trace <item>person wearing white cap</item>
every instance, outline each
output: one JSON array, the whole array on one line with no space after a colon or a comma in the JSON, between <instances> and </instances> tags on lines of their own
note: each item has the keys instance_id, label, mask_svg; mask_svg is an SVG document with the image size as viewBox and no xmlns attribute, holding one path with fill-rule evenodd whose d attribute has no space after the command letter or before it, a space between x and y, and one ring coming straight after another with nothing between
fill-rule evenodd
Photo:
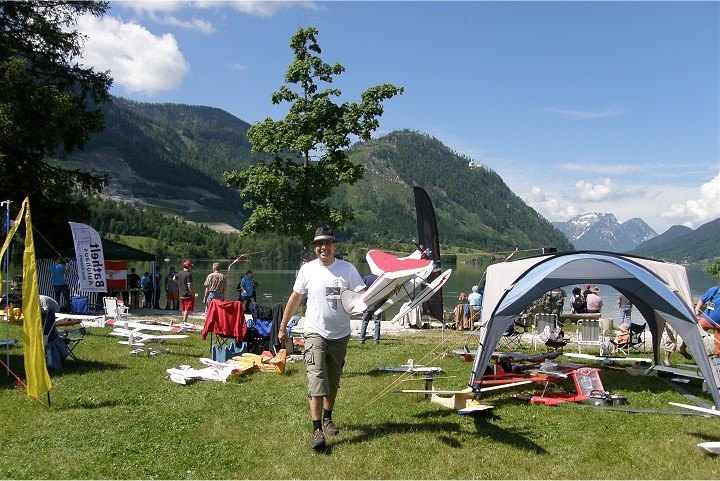
<instances>
[{"instance_id":1,"label":"person wearing white cap","mask_svg":"<svg viewBox=\"0 0 720 481\"><path fill-rule=\"evenodd\" d=\"M278 334L280 345L285 343L287 325L301 303L304 295L308 296L304 324L305 351L304 355L308 381L308 400L313 428L311 445L313 449L320 451L326 448L325 436L332 436L340 433L331 418L341 377L347 347L351 332L350 315L343 308L340 301L341 292L346 288L362 293L365 289L365 283L355 267L349 262L334 257L337 244L332 228L321 227L316 230L313 244L317 259L304 264L299 271L283 315Z\"/></svg>"}]
</instances>

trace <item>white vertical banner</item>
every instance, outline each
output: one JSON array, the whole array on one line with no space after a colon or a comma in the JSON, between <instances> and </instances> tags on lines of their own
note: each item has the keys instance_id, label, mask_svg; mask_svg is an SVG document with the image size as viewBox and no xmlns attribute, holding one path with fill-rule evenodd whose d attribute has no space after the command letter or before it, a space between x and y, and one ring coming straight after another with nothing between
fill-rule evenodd
<instances>
[{"instance_id":1,"label":"white vertical banner","mask_svg":"<svg viewBox=\"0 0 720 481\"><path fill-rule=\"evenodd\" d=\"M101 240L99 235L95 229L87 225L79 223L69 222L73 236L79 282L79 290L89 292L107 292L105 266Z\"/></svg>"}]
</instances>

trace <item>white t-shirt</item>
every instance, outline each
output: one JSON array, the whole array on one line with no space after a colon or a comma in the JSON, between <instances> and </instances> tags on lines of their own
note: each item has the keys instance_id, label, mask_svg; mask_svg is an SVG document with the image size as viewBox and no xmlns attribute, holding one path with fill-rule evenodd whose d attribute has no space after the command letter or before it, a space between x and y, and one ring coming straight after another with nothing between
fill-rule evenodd
<instances>
[{"instance_id":1,"label":"white t-shirt","mask_svg":"<svg viewBox=\"0 0 720 481\"><path fill-rule=\"evenodd\" d=\"M326 339L338 339L351 335L350 316L343 308L340 301L340 294L345 289L360 290L366 287L357 269L350 263L340 259L335 259L334 263L327 267L323 265L316 259L303 265L300 269L293 288L298 294L307 295L307 307L304 324L304 332L316 333Z\"/></svg>"}]
</instances>

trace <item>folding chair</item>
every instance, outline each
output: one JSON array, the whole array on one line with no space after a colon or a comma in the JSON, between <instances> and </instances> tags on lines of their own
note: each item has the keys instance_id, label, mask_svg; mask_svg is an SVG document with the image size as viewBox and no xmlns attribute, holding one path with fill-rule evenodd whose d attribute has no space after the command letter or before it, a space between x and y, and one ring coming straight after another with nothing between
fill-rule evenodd
<instances>
[{"instance_id":1,"label":"folding chair","mask_svg":"<svg viewBox=\"0 0 720 481\"><path fill-rule=\"evenodd\" d=\"M515 322L514 322L508 326L500 340L500 344L502 345L504 349L511 351L523 348L522 340L524 331L518 331Z\"/></svg>"},{"instance_id":2,"label":"folding chair","mask_svg":"<svg viewBox=\"0 0 720 481\"><path fill-rule=\"evenodd\" d=\"M647 326L646 322L640 325L633 323L631 323L628 330L629 335L627 343L617 343L614 338L610 341L616 349L626 355L628 355L632 352L639 351L639 347L641 344L644 348L645 341L644 340L644 333Z\"/></svg>"},{"instance_id":3,"label":"folding chair","mask_svg":"<svg viewBox=\"0 0 720 481\"><path fill-rule=\"evenodd\" d=\"M78 363L79 360L74 353L74 350L81 341L83 340L86 333L87 332L85 327L81 327L79 328L75 328L63 330L58 330L58 336L65 344L68 350L68 355L74 360Z\"/></svg>"},{"instance_id":4,"label":"folding chair","mask_svg":"<svg viewBox=\"0 0 720 481\"><path fill-rule=\"evenodd\" d=\"M602 342L600 338L600 320L579 320L577 324L578 342L578 352L581 353L582 346L595 345L599 347L602 346Z\"/></svg>"},{"instance_id":5,"label":"folding chair","mask_svg":"<svg viewBox=\"0 0 720 481\"><path fill-rule=\"evenodd\" d=\"M247 331L244 312L240 301L228 302L213 300L209 305L201 337L204 341L209 333L211 345L211 353L213 360L224 362L235 355L239 355L246 351L248 344L244 341Z\"/></svg>"},{"instance_id":6,"label":"folding chair","mask_svg":"<svg viewBox=\"0 0 720 481\"><path fill-rule=\"evenodd\" d=\"M545 327L549 327L548 331L553 331L557 329L557 314L538 313L534 317L531 331L532 335L533 349L537 351L538 340L544 344L548 338L543 339L543 335L546 331Z\"/></svg>"},{"instance_id":7,"label":"folding chair","mask_svg":"<svg viewBox=\"0 0 720 481\"><path fill-rule=\"evenodd\" d=\"M103 297L103 304L105 312L106 319L113 319L120 320L120 317L124 314L129 314L129 308L125 306L123 301L119 300L115 297Z\"/></svg>"}]
</instances>

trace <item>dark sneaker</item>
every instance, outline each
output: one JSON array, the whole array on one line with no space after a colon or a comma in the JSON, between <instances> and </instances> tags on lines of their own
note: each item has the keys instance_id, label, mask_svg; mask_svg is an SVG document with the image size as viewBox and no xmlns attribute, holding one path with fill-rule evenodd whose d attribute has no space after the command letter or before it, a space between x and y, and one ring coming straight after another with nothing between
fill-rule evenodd
<instances>
[{"instance_id":1,"label":"dark sneaker","mask_svg":"<svg viewBox=\"0 0 720 481\"><path fill-rule=\"evenodd\" d=\"M314 450L321 451L326 449L326 445L324 433L321 429L315 429L312 436L312 441L311 445Z\"/></svg>"},{"instance_id":2,"label":"dark sneaker","mask_svg":"<svg viewBox=\"0 0 720 481\"><path fill-rule=\"evenodd\" d=\"M334 424L332 420L333 419L323 419L322 425L323 425L323 432L329 436L334 436L340 433L339 432L339 431Z\"/></svg>"}]
</instances>

